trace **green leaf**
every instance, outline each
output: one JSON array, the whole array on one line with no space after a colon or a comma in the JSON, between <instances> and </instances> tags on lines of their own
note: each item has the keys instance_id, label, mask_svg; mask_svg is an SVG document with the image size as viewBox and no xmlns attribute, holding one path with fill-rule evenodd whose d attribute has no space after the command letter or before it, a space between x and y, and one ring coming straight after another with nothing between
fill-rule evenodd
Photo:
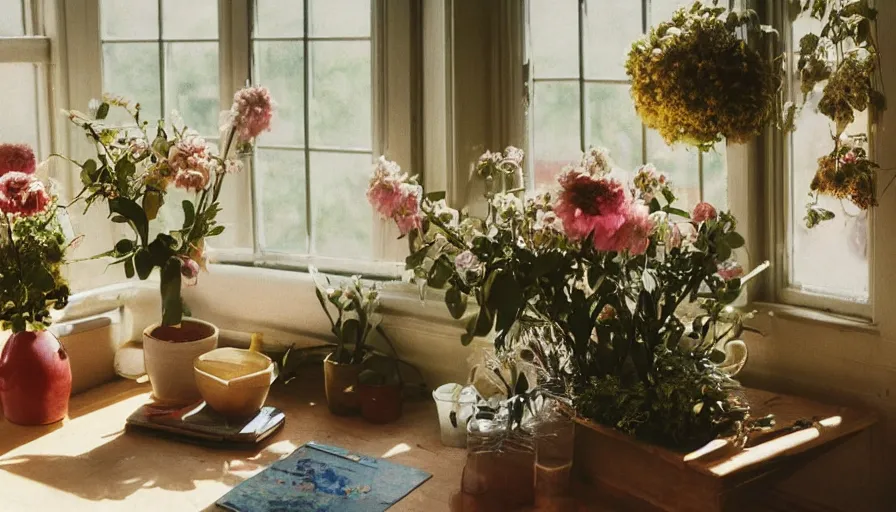
<instances>
[{"instance_id":1,"label":"green leaf","mask_svg":"<svg viewBox=\"0 0 896 512\"><path fill-rule=\"evenodd\" d=\"M119 193L126 196L129 195L130 183L131 177L135 174L136 170L134 163L127 158L123 158L116 163L115 170L116 184Z\"/></svg>"},{"instance_id":2,"label":"green leaf","mask_svg":"<svg viewBox=\"0 0 896 512\"><path fill-rule=\"evenodd\" d=\"M206 235L207 237L211 237L219 235L224 232L225 228L225 226L221 225L220 225L213 227Z\"/></svg>"},{"instance_id":3,"label":"green leaf","mask_svg":"<svg viewBox=\"0 0 896 512\"><path fill-rule=\"evenodd\" d=\"M676 215L683 218L688 219L690 218L690 214L686 211L678 208L672 207L667 205L667 206L663 208L663 211L671 215Z\"/></svg>"},{"instance_id":4,"label":"green leaf","mask_svg":"<svg viewBox=\"0 0 896 512\"><path fill-rule=\"evenodd\" d=\"M133 258L130 258L124 261L125 274L127 278L130 279L135 275L135 268Z\"/></svg>"},{"instance_id":5,"label":"green leaf","mask_svg":"<svg viewBox=\"0 0 896 512\"><path fill-rule=\"evenodd\" d=\"M95 117L98 120L102 120L106 119L110 109L110 105L106 102L102 102L98 108Z\"/></svg>"},{"instance_id":6,"label":"green leaf","mask_svg":"<svg viewBox=\"0 0 896 512\"><path fill-rule=\"evenodd\" d=\"M148 220L144 211L135 201L126 197L119 196L108 200L110 212L118 214L126 218L132 225L139 236L141 241L145 246L148 235Z\"/></svg>"},{"instance_id":7,"label":"green leaf","mask_svg":"<svg viewBox=\"0 0 896 512\"><path fill-rule=\"evenodd\" d=\"M726 235L725 239L729 247L733 249L737 249L745 245L745 240L739 233L731 231Z\"/></svg>"},{"instance_id":8,"label":"green leaf","mask_svg":"<svg viewBox=\"0 0 896 512\"><path fill-rule=\"evenodd\" d=\"M468 296L464 294L456 287L452 286L445 292L445 302L451 316L455 319L461 319L466 310L468 301Z\"/></svg>"},{"instance_id":9,"label":"green leaf","mask_svg":"<svg viewBox=\"0 0 896 512\"><path fill-rule=\"evenodd\" d=\"M408 256L405 261L406 265L406 269L415 269L421 265L425 259L431 244L424 244L422 247Z\"/></svg>"},{"instance_id":10,"label":"green leaf","mask_svg":"<svg viewBox=\"0 0 896 512\"><path fill-rule=\"evenodd\" d=\"M182 202L183 213L184 211L184 217L183 228L185 229L193 225L195 218L195 207L193 203L187 199Z\"/></svg>"},{"instance_id":11,"label":"green leaf","mask_svg":"<svg viewBox=\"0 0 896 512\"><path fill-rule=\"evenodd\" d=\"M88 186L93 184L96 179L98 174L97 169L97 163L94 159L89 159L82 164L82 169L80 173L80 178L84 186Z\"/></svg>"},{"instance_id":12,"label":"green leaf","mask_svg":"<svg viewBox=\"0 0 896 512\"><path fill-rule=\"evenodd\" d=\"M448 256L443 254L436 260L430 270L427 280L427 284L433 288L440 289L444 287L450 277L454 274L455 268L453 264L449 260Z\"/></svg>"},{"instance_id":13,"label":"green leaf","mask_svg":"<svg viewBox=\"0 0 896 512\"><path fill-rule=\"evenodd\" d=\"M129 220L125 217L120 215L114 215L111 217L111 221L115 223L127 223Z\"/></svg>"},{"instance_id":14,"label":"green leaf","mask_svg":"<svg viewBox=\"0 0 896 512\"><path fill-rule=\"evenodd\" d=\"M152 260L152 256L150 252L147 248L142 247L137 250L134 256L133 260L136 272L140 280L144 280L148 278L154 267Z\"/></svg>"},{"instance_id":15,"label":"green leaf","mask_svg":"<svg viewBox=\"0 0 896 512\"><path fill-rule=\"evenodd\" d=\"M183 305L181 295L181 260L174 255L165 264L162 270L161 275L162 317L162 324L166 326L177 325L181 323L183 315Z\"/></svg>"},{"instance_id":16,"label":"green leaf","mask_svg":"<svg viewBox=\"0 0 896 512\"><path fill-rule=\"evenodd\" d=\"M439 201L446 198L446 191L436 191L434 192L430 192L425 195L425 199L434 202Z\"/></svg>"},{"instance_id":17,"label":"green leaf","mask_svg":"<svg viewBox=\"0 0 896 512\"><path fill-rule=\"evenodd\" d=\"M511 272L499 270L495 272L493 281L490 288L487 292L487 301L488 308L497 312L497 321L496 326L499 331L505 331L511 327L515 321L520 308L523 306L523 292L522 288Z\"/></svg>"},{"instance_id":18,"label":"green leaf","mask_svg":"<svg viewBox=\"0 0 896 512\"><path fill-rule=\"evenodd\" d=\"M676 198L676 197L670 188L666 187L665 187L663 188L662 189L662 194L666 200L668 204L671 204L675 202Z\"/></svg>"},{"instance_id":19,"label":"green leaf","mask_svg":"<svg viewBox=\"0 0 896 512\"><path fill-rule=\"evenodd\" d=\"M127 254L133 251L135 245L133 241L129 239L120 239L115 245L115 250L118 254L122 255Z\"/></svg>"},{"instance_id":20,"label":"green leaf","mask_svg":"<svg viewBox=\"0 0 896 512\"><path fill-rule=\"evenodd\" d=\"M143 209L148 220L152 220L156 219L159 211L164 203L164 197L161 192L148 187L144 193L142 201Z\"/></svg>"}]
</instances>

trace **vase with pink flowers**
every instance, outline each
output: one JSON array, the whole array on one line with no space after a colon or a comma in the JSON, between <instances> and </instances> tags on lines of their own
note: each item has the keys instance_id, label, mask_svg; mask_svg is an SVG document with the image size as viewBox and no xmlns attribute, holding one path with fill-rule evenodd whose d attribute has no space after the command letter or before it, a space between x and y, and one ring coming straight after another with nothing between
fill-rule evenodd
<instances>
[{"instance_id":1,"label":"vase with pink flowers","mask_svg":"<svg viewBox=\"0 0 896 512\"><path fill-rule=\"evenodd\" d=\"M18 144L0 144L0 329L12 331L0 355L0 400L6 420L23 425L39 425L60 421L67 413L72 380L70 365L65 349L47 328L52 322L51 311L65 308L69 295L69 286L62 273L66 251L72 242L66 236L59 220L57 200L34 174L36 165L34 154L29 146Z\"/></svg>"},{"instance_id":2,"label":"vase with pink flowers","mask_svg":"<svg viewBox=\"0 0 896 512\"><path fill-rule=\"evenodd\" d=\"M82 188L76 199L85 203L85 211L100 201L107 204L111 222L130 227L129 234L117 241L111 249L96 257L114 258L114 263L123 265L126 276L145 280L158 268L163 318L144 331L144 360L156 400L183 404L199 398L192 371L193 358L216 347L218 330L214 325L188 316L181 295L182 287L196 284L200 270L207 268L206 240L221 234L225 229L216 219L222 208L219 198L225 178L243 168L240 155L249 152L256 137L270 126L274 103L265 87L246 87L235 94L231 109L222 114L221 137L223 148L220 152L178 119L160 120L154 123L145 120L139 103L109 95L94 103L89 113L67 111L68 119L83 131L96 150L96 157L75 163L80 169ZM174 229L150 229L172 187L189 193L192 197L182 201L183 225ZM124 111L130 121L124 125L108 121L111 108Z\"/></svg>"}]
</instances>

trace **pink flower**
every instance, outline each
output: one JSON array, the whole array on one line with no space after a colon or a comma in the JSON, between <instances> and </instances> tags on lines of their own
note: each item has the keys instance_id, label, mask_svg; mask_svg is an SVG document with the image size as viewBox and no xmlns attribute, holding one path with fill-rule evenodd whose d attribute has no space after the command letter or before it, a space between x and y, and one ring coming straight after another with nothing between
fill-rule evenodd
<instances>
[{"instance_id":1,"label":"pink flower","mask_svg":"<svg viewBox=\"0 0 896 512\"><path fill-rule=\"evenodd\" d=\"M421 187L409 182L407 175L402 173L400 168L396 163L381 157L375 165L373 174L370 181L367 193L368 200L381 217L392 219L397 225L403 235L421 227L421 219L420 206L422 194Z\"/></svg>"},{"instance_id":2,"label":"pink flower","mask_svg":"<svg viewBox=\"0 0 896 512\"><path fill-rule=\"evenodd\" d=\"M187 285L190 286L195 285L197 281L200 268L197 262L185 256L181 256L181 274L187 281Z\"/></svg>"},{"instance_id":3,"label":"pink flower","mask_svg":"<svg viewBox=\"0 0 896 512\"><path fill-rule=\"evenodd\" d=\"M0 144L0 177L10 172L18 172L26 174L34 174L36 167L36 160L33 150L27 144Z\"/></svg>"},{"instance_id":4,"label":"pink flower","mask_svg":"<svg viewBox=\"0 0 896 512\"><path fill-rule=\"evenodd\" d=\"M44 211L51 200L43 184L33 176L22 172L13 171L5 173L0 179L0 211L9 214L17 214L25 216L31 216Z\"/></svg>"},{"instance_id":5,"label":"pink flower","mask_svg":"<svg viewBox=\"0 0 896 512\"><path fill-rule=\"evenodd\" d=\"M592 235L595 247L599 250L614 250L613 237L625 221L627 205L623 187L618 181L604 177L594 176L588 173L575 169L564 172L560 177L559 181L562 189L552 210L563 223L563 228L569 239L576 240Z\"/></svg>"},{"instance_id":6,"label":"pink flower","mask_svg":"<svg viewBox=\"0 0 896 512\"><path fill-rule=\"evenodd\" d=\"M669 248L680 248L682 244L682 233L677 223L672 223L667 235L666 244Z\"/></svg>"},{"instance_id":7,"label":"pink flower","mask_svg":"<svg viewBox=\"0 0 896 512\"><path fill-rule=\"evenodd\" d=\"M735 261L726 261L718 266L717 272L723 280L728 281L743 276L743 269L741 265Z\"/></svg>"},{"instance_id":8,"label":"pink flower","mask_svg":"<svg viewBox=\"0 0 896 512\"><path fill-rule=\"evenodd\" d=\"M717 218L717 212L714 206L706 202L699 202L694 208L692 215L692 221L698 223Z\"/></svg>"},{"instance_id":9,"label":"pink flower","mask_svg":"<svg viewBox=\"0 0 896 512\"><path fill-rule=\"evenodd\" d=\"M645 205L638 203L631 205L625 216L625 221L617 231L611 242L613 246L613 251L617 252L621 252L625 251L632 255L643 255L649 246L650 239L650 235L654 227L654 223L649 216L649 208Z\"/></svg>"},{"instance_id":10,"label":"pink flower","mask_svg":"<svg viewBox=\"0 0 896 512\"><path fill-rule=\"evenodd\" d=\"M240 142L251 143L261 132L269 130L272 117L274 104L268 88L256 86L243 88L235 94L231 112L233 119L233 126L237 133Z\"/></svg>"},{"instance_id":11,"label":"pink flower","mask_svg":"<svg viewBox=\"0 0 896 512\"><path fill-rule=\"evenodd\" d=\"M197 191L205 189L209 182L210 176L215 164L211 157L206 141L200 137L191 135L178 140L171 148L168 157L168 163L174 174L175 185L180 188Z\"/></svg>"}]
</instances>

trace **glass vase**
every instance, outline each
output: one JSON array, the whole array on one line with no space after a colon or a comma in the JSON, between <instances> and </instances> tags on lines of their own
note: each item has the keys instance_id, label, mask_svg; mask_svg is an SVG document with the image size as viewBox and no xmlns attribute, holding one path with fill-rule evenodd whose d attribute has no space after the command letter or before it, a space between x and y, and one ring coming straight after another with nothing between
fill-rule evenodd
<instances>
[{"instance_id":1,"label":"glass vase","mask_svg":"<svg viewBox=\"0 0 896 512\"><path fill-rule=\"evenodd\" d=\"M544 506L561 501L570 496L571 478L571 470L573 465L575 424L565 408L556 400L547 400L540 410L536 432L535 491L537 504Z\"/></svg>"},{"instance_id":2,"label":"glass vase","mask_svg":"<svg viewBox=\"0 0 896 512\"><path fill-rule=\"evenodd\" d=\"M433 398L436 404L439 418L442 445L452 447L465 448L467 441L467 422L473 414L476 397L475 391L471 388L465 388L458 384L444 384L433 392Z\"/></svg>"},{"instance_id":3,"label":"glass vase","mask_svg":"<svg viewBox=\"0 0 896 512\"><path fill-rule=\"evenodd\" d=\"M477 510L512 510L532 504L534 500L534 483L535 441L531 433L521 429L510 431L506 428L506 418L500 417L495 420L472 419L468 425L467 450L467 458L462 477L462 491L465 503L475 505L469 508Z\"/></svg>"}]
</instances>

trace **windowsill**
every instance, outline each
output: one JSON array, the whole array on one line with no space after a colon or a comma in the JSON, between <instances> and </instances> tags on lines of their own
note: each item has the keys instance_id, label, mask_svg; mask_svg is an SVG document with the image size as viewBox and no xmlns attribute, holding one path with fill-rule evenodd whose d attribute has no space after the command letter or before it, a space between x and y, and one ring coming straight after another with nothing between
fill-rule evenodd
<instances>
[{"instance_id":1,"label":"windowsill","mask_svg":"<svg viewBox=\"0 0 896 512\"><path fill-rule=\"evenodd\" d=\"M868 334L879 335L880 333L878 325L866 319L854 317L803 307L777 303L756 302L751 305L756 307L760 313L767 314L773 317L798 322L823 325L843 331L859 332Z\"/></svg>"}]
</instances>

